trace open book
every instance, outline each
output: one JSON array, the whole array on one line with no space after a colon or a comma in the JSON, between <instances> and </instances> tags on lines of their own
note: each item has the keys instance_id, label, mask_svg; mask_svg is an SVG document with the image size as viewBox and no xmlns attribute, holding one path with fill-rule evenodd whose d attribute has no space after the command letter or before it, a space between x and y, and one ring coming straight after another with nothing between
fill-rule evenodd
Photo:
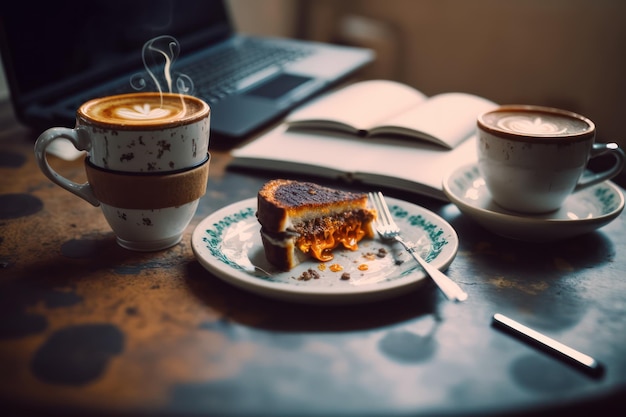
<instances>
[{"instance_id":1,"label":"open book","mask_svg":"<svg viewBox=\"0 0 626 417\"><path fill-rule=\"evenodd\" d=\"M468 132L475 127L477 114L493 105L490 101L474 95L456 92L440 94L429 98L421 92L405 84L387 80L370 80L352 84L340 90L324 96L292 112L286 119L286 123L292 128L300 130L328 130L349 133L362 136L401 136L434 142L451 150L467 138Z\"/></svg>"},{"instance_id":2,"label":"open book","mask_svg":"<svg viewBox=\"0 0 626 417\"><path fill-rule=\"evenodd\" d=\"M331 93L291 113L283 123L256 139L233 150L230 167L273 171L282 175L297 174L359 182L376 187L393 188L425 195L446 201L442 186L443 179L448 172L457 167L476 161L476 119L479 114L495 107L496 103L474 96L460 93L471 100L461 100L466 104L461 111L454 94L444 94L430 99L408 86L388 81L363 81ZM347 124L345 115L360 116L352 110L362 104L355 98L351 104L347 101L345 92L354 93L355 89L364 91L352 97L366 97L372 102L398 104L391 97L394 91L407 90L415 99L414 107L406 106L404 113L409 114L415 110L429 105L431 99L438 103L425 113L431 116L424 119L418 134L413 132L410 136L393 134L377 134L366 137L353 133L363 128L365 124L351 130L336 128L321 127L317 124L295 127L295 118L323 103L332 103L323 109L335 116L334 120L344 120L344 125L359 126L351 122ZM343 105L335 108L333 103L338 94ZM450 107L440 104L452 96ZM407 117L406 122L412 122L412 118ZM375 119L363 117L364 121ZM428 125L428 134L423 134ZM473 106L466 105L471 101Z\"/></svg>"}]
</instances>

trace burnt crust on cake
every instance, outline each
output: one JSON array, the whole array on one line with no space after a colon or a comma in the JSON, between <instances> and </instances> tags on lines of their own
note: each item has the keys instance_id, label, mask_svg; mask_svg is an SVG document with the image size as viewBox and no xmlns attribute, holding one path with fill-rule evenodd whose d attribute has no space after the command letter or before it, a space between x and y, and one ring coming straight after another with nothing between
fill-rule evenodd
<instances>
[{"instance_id":1,"label":"burnt crust on cake","mask_svg":"<svg viewBox=\"0 0 626 417\"><path fill-rule=\"evenodd\" d=\"M360 209L366 206L367 200L366 194L348 192L324 187L314 183L280 179L267 182L258 193L258 204L257 217L262 226L268 230L279 232L284 231L291 227L294 219L304 220L311 215L319 216L324 215L330 215L350 209Z\"/></svg>"},{"instance_id":2,"label":"burnt crust on cake","mask_svg":"<svg viewBox=\"0 0 626 417\"><path fill-rule=\"evenodd\" d=\"M336 247L341 246L356 251L358 241L365 237L373 237L372 222L376 216L375 212L367 207L367 195L362 193L353 193L324 187L314 183L278 179L270 181L263 186L258 194L257 218L261 226L261 235L266 257L270 263L283 270L289 270L306 259L312 257L322 261L327 261L333 258L332 252Z\"/></svg>"}]
</instances>

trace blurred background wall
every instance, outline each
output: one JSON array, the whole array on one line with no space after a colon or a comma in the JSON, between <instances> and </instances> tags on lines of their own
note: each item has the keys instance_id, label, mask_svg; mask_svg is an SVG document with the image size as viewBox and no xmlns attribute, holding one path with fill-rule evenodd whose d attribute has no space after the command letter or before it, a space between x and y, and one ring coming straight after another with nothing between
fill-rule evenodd
<instances>
[{"instance_id":1,"label":"blurred background wall","mask_svg":"<svg viewBox=\"0 0 626 417\"><path fill-rule=\"evenodd\" d=\"M242 32L274 36L286 36L370 47L377 51L378 60L359 75L363 78L389 78L409 84L429 95L449 91L462 91L478 94L500 103L521 103L557 106L584 114L597 123L599 141L617 141L626 149L626 135L623 131L626 124L626 1L619 0L262 0L229 0L235 23ZM0 71L0 99L8 95L3 75Z\"/></svg>"},{"instance_id":2,"label":"blurred background wall","mask_svg":"<svg viewBox=\"0 0 626 417\"><path fill-rule=\"evenodd\" d=\"M230 0L236 22L241 31L268 35L289 36L339 43L368 46L377 50L378 60L359 75L364 78L390 78L409 84L429 95L449 91L462 91L478 94L500 103L540 104L560 107L584 114L596 122L600 141L617 141L626 148L626 136L623 132L626 121L626 1L619 0L277 0Z\"/></svg>"}]
</instances>

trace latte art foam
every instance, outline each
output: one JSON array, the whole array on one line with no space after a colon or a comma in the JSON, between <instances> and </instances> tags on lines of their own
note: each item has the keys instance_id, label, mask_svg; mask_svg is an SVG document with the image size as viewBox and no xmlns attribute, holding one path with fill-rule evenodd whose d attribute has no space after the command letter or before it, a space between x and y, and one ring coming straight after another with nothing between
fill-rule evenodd
<instances>
[{"instance_id":1,"label":"latte art foam","mask_svg":"<svg viewBox=\"0 0 626 417\"><path fill-rule=\"evenodd\" d=\"M143 105L137 104L131 109L126 107L115 110L115 115L123 119L141 120L157 119L164 118L172 116L172 111L167 109L161 108L152 108L149 103L144 103Z\"/></svg>"},{"instance_id":2,"label":"latte art foam","mask_svg":"<svg viewBox=\"0 0 626 417\"><path fill-rule=\"evenodd\" d=\"M593 130L592 126L584 120L564 114L535 111L519 110L521 111L495 111L482 116L482 121L487 127L504 132L523 135L553 137L577 135L585 133Z\"/></svg>"},{"instance_id":3,"label":"latte art foam","mask_svg":"<svg viewBox=\"0 0 626 417\"><path fill-rule=\"evenodd\" d=\"M498 120L497 126L502 129L517 133L542 134L562 134L567 132L567 128L563 126L540 117L536 117L532 118L524 116L510 116Z\"/></svg>"},{"instance_id":4,"label":"latte art foam","mask_svg":"<svg viewBox=\"0 0 626 417\"><path fill-rule=\"evenodd\" d=\"M109 126L126 126L149 127L153 125L157 127L190 123L207 115L209 111L208 105L200 99L190 96L166 93L162 94L156 93L130 93L91 100L80 107L78 113L79 117L93 123Z\"/></svg>"}]
</instances>

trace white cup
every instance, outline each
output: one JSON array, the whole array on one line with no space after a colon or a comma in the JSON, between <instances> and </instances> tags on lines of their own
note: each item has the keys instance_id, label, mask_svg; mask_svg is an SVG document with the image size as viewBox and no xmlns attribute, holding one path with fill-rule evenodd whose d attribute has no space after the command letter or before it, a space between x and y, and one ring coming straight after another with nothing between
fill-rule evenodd
<instances>
[{"instance_id":1,"label":"white cup","mask_svg":"<svg viewBox=\"0 0 626 417\"><path fill-rule=\"evenodd\" d=\"M205 193L208 176L209 158L210 108L203 100L190 96L166 93L133 93L104 97L88 101L78 108L75 128L55 127L47 130L40 135L35 144L35 155L41 171L55 183L95 206L101 206L104 215L117 237L118 243L125 248L142 251L152 251L164 249L180 242L183 233L196 211L199 199ZM89 152L84 164L89 182L79 184L61 176L48 164L46 148L56 139L68 139L77 149Z\"/></svg>"},{"instance_id":2,"label":"white cup","mask_svg":"<svg viewBox=\"0 0 626 417\"><path fill-rule=\"evenodd\" d=\"M505 105L484 113L478 117L478 168L494 201L506 209L529 214L545 213L559 209L566 198L574 192L612 178L619 174L624 167L625 155L616 143L594 143L596 130L593 121L573 112L540 106L518 105ZM586 170L589 159L606 154L612 155L615 160L610 167L600 173L591 173Z\"/></svg>"}]
</instances>

